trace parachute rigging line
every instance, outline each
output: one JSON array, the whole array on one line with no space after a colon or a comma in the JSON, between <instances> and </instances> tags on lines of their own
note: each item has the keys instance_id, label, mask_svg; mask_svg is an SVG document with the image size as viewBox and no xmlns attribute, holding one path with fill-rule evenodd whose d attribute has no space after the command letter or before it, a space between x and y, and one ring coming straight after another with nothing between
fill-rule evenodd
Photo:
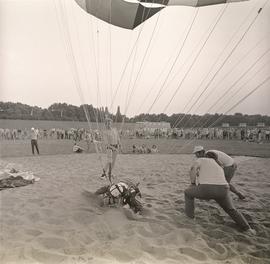
<instances>
[{"instance_id":1,"label":"parachute rigging line","mask_svg":"<svg viewBox=\"0 0 270 264\"><path fill-rule=\"evenodd\" d=\"M221 8L221 10L216 21L213 26L200 49L196 55L187 71L184 76L179 85L175 91L168 104L167 104L162 112L162 113L166 113L165 112L171 103L173 99L176 94L180 89L184 81L188 75L190 71L194 65L197 59L201 53L207 42L211 36L219 21L220 21L224 14L228 6L228 4L226 4L222 10ZM159 119L160 122L161 118L161 116ZM149 110L148 114L150 112Z\"/></svg>"},{"instance_id":2,"label":"parachute rigging line","mask_svg":"<svg viewBox=\"0 0 270 264\"><path fill-rule=\"evenodd\" d=\"M208 113L214 106L216 106L219 101L230 91L231 91L234 86L248 73L251 69L255 67L255 66L270 50L270 48L269 48L257 59L256 60L238 79L219 97L213 105L208 108L206 112ZM216 110L216 112L218 111L238 93L249 81L253 79L255 75L256 75L264 68L267 63L265 63L242 85L240 87L223 105ZM195 128L197 124L199 124L201 120L203 120L204 117L203 116L196 122L195 123L191 128L191 129ZM200 128L204 128L202 127L209 122L212 117L211 117L205 121L201 126ZM191 118L191 115L189 119L188 122ZM174 149L174 148L175 147L171 148Z\"/></svg>"},{"instance_id":3,"label":"parachute rigging line","mask_svg":"<svg viewBox=\"0 0 270 264\"><path fill-rule=\"evenodd\" d=\"M222 96L221 95L215 103L214 101L214 104L208 108L206 112L209 112L220 100L223 97L230 91L231 91L233 87L234 87L236 83L240 81L240 79L242 79L244 75L246 75L265 55L267 53L270 51L270 49L268 49L264 54L257 59L252 65L252 67L250 67L242 74L240 78L229 87ZM238 91L242 89L249 81L253 79L253 77L259 73L265 66L268 63L264 64L263 65L263 66L258 69L248 80L241 85L239 90ZM201 121L199 118L198 122L195 123L192 128L193 128ZM221 107L216 110L217 111L219 111ZM232 99L232 95L231 97L228 99ZM234 96L236 93L233 94L233 95ZM209 120L205 121L208 122ZM228 102L228 101L229 100L225 101ZM224 105L225 104L221 105L224 106Z\"/></svg>"},{"instance_id":4,"label":"parachute rigging line","mask_svg":"<svg viewBox=\"0 0 270 264\"><path fill-rule=\"evenodd\" d=\"M112 110L114 103L115 99L121 84L126 71L127 67L129 63L135 48L137 45L141 34L144 27L144 23L140 26L139 33L132 48L130 53L126 62L123 70L118 83L113 95L113 96L110 108L110 112L112 112ZM146 8L144 6L143 8L143 12L142 19L143 19L145 12ZM150 12L148 9L148 13L146 17L149 16Z\"/></svg>"},{"instance_id":5,"label":"parachute rigging line","mask_svg":"<svg viewBox=\"0 0 270 264\"><path fill-rule=\"evenodd\" d=\"M193 107L198 101L204 93L208 88L220 71L224 66L229 59L237 48L248 32L253 25L256 21L262 10L262 8L260 8L257 13L256 15L247 28L244 32L243 34L237 42L236 44L228 55L222 63L221 65L210 80L207 84L202 92L197 99L192 105L190 109L194 108ZM267 0L264 5L265 6L268 0ZM176 125L177 127L177 124Z\"/></svg>"},{"instance_id":6,"label":"parachute rigging line","mask_svg":"<svg viewBox=\"0 0 270 264\"><path fill-rule=\"evenodd\" d=\"M175 52L172 52L172 53L166 63L166 64L158 75L158 76L151 87L148 92L144 98L137 111L137 113L140 113L141 109L145 102L148 98L153 90L155 88L158 81L169 64L169 63L174 55ZM167 84L166 86L168 87L171 82L172 82L182 69L187 62L189 58L193 56L193 54L197 49L202 41L204 35L206 35L209 30L210 32L211 25L210 25L207 30L203 33L201 39L198 41L196 46L189 54L183 63L178 71ZM180 38L175 48L179 45L181 39ZM162 95L166 89L165 89L161 92L160 96L162 96Z\"/></svg>"},{"instance_id":7,"label":"parachute rigging line","mask_svg":"<svg viewBox=\"0 0 270 264\"><path fill-rule=\"evenodd\" d=\"M87 24L87 28L90 36L92 37L93 49L94 60L96 76L97 88L99 87L98 82L99 82L99 78L97 58L95 45L93 29L93 25L92 16L90 16L90 19L88 23ZM93 106L93 109L96 121L97 130L100 131L98 120L98 109L95 109ZM91 30L90 28L91 26Z\"/></svg>"},{"instance_id":8,"label":"parachute rigging line","mask_svg":"<svg viewBox=\"0 0 270 264\"><path fill-rule=\"evenodd\" d=\"M224 53L230 44L242 27L248 18L253 12L253 7L251 11L252 12L249 12L235 32L233 34L222 50L217 57L215 61L210 68L210 69L198 86L198 87L194 93L193 94L191 98L184 107L183 112L184 112L184 116L183 116L180 121L180 115L174 123L172 127L172 128L176 127L176 124L181 124L185 117L188 112L185 112L186 108L192 101L199 90L202 86L203 84L210 75L211 72L217 64L221 57Z\"/></svg>"},{"instance_id":9,"label":"parachute rigging line","mask_svg":"<svg viewBox=\"0 0 270 264\"><path fill-rule=\"evenodd\" d=\"M149 108L147 112L150 113L151 110L158 99L160 94L170 75L178 59L181 54L187 40L189 36L194 24L199 11L199 7L198 9L196 9L196 10L191 23L188 29L187 33L181 46L177 54L177 55L174 60L172 65L171 66L169 71L158 92L158 93L153 102Z\"/></svg>"},{"instance_id":10,"label":"parachute rigging line","mask_svg":"<svg viewBox=\"0 0 270 264\"><path fill-rule=\"evenodd\" d=\"M144 53L143 58L140 65L139 70L136 76L131 92L130 96L126 98L126 103L125 107L124 116L121 126L121 131L122 129L125 121L125 117L128 110L128 108L130 104L131 98L134 93L135 88L141 74L145 61L147 55L150 47L152 43L154 36L156 32L157 27L161 12L159 12L153 29L151 35L151 36L146 49ZM165 0L163 0L164 3ZM129 92L129 89L128 90ZM128 93L127 94L128 96Z\"/></svg>"},{"instance_id":11,"label":"parachute rigging line","mask_svg":"<svg viewBox=\"0 0 270 264\"><path fill-rule=\"evenodd\" d=\"M257 46L269 35L269 33L260 40L251 48L246 52L238 62L234 64L234 65L222 78L205 97L203 101L198 105L194 112L196 113L198 110L206 101L215 90L219 87L223 80L224 81L228 75L232 73L243 60L247 58L250 53L254 51ZM189 122L191 118L191 115L188 120L185 123ZM179 125L181 123L178 123L178 127ZM185 125L184 123L183 127ZM175 125L174 127L176 127Z\"/></svg>"},{"instance_id":12,"label":"parachute rigging line","mask_svg":"<svg viewBox=\"0 0 270 264\"><path fill-rule=\"evenodd\" d=\"M83 70L87 86L88 87L89 87L90 94L91 96L91 91L90 87L91 87L87 72L86 73L86 69L85 60L83 59L84 55L83 57L80 47L79 50L79 52L81 60L83 63ZM77 30L75 30L76 32L76 36L78 44L80 45L80 39L78 29L79 28L78 25L77 19L74 14L75 13L72 13L74 22L76 26ZM93 107L95 117L97 121L97 114L94 108ZM82 92L82 97L84 97L83 94ZM87 111L88 113L89 115L89 111ZM88 117L86 117L87 119L88 121ZM97 123L97 127L98 129L98 125ZM90 122L90 117L89 120ZM91 126L91 123L90 124Z\"/></svg>"},{"instance_id":13,"label":"parachute rigging line","mask_svg":"<svg viewBox=\"0 0 270 264\"><path fill-rule=\"evenodd\" d=\"M212 108L216 106L218 102L219 103L222 100L227 93L231 91L234 86L246 75L247 75L252 68L254 68L257 63L270 51L270 48L266 50L256 61L252 63L246 71L241 75L240 76L229 88L229 89L226 90L212 106L208 111L212 110Z\"/></svg>"},{"instance_id":14,"label":"parachute rigging line","mask_svg":"<svg viewBox=\"0 0 270 264\"><path fill-rule=\"evenodd\" d=\"M219 14L217 19L208 35L201 48L197 54L191 65L191 66L188 71L187 71L185 76L183 80L182 78L182 82L183 82L185 78L194 64L196 60L200 54L207 42L215 28L218 23L222 17L224 13L228 6L229 5L225 5L225 6L221 11ZM196 17L197 13L196 13L193 20L191 25L193 25ZM190 27L187 35L186 36L185 40L186 40L189 33L191 31L191 27ZM156 96L154 103L157 99L157 97ZM159 119L160 122L161 118L161 116ZM159 94L160 92L162 90L159 90ZM182 46L180 50L181 50L183 46ZM151 109L153 105L153 104L152 104ZM149 110L148 113L150 112ZM165 112L164 110L163 113ZM185 41L184 42L185 44ZM172 71L172 68L171 69Z\"/></svg>"},{"instance_id":15,"label":"parachute rigging line","mask_svg":"<svg viewBox=\"0 0 270 264\"><path fill-rule=\"evenodd\" d=\"M242 88L246 87L246 84L251 80L266 66L269 61L269 60L261 66L252 76L237 89L235 93L230 96L224 103L221 107L220 107L215 111L218 111L230 101ZM238 103L225 112L220 116L212 123L206 128L210 128L214 126L217 122L221 120L220 118L221 116L226 114L235 108L238 104ZM199 129L202 129L212 118L213 117L209 117L202 125L200 125ZM244 98L246 98L251 95L253 92L252 93L248 93L248 96L246 95L241 99L237 102L239 102L239 104L245 100ZM202 117L190 128L192 129L204 118ZM188 145L196 139L191 139L191 142L189 142L183 145L180 150L184 148L184 147ZM269 77L265 79L262 83L257 86L261 87L270 77L269 75ZM174 150L175 146L172 149L171 147L172 152ZM212 105L210 108L211 108L214 106ZM257 90L256 87L255 90Z\"/></svg>"},{"instance_id":16,"label":"parachute rigging line","mask_svg":"<svg viewBox=\"0 0 270 264\"><path fill-rule=\"evenodd\" d=\"M203 49L204 48L215 29L217 25L223 16L228 6L228 4L227 3L221 12L216 22L213 27L208 36L204 42L202 46L197 54L191 64L180 83L167 104L162 112L165 113L169 106L173 100L175 96L179 91L182 86L183 83L188 75L195 64L196 61L200 55Z\"/></svg>"},{"instance_id":17,"label":"parachute rigging line","mask_svg":"<svg viewBox=\"0 0 270 264\"><path fill-rule=\"evenodd\" d=\"M258 90L263 86L270 80L270 76L268 76L252 90L247 94L244 96L236 103L225 112L221 115L210 125L207 127L209 128L213 127L216 123L222 120L225 116L227 114L237 107L240 104L244 101L250 96ZM197 139L191 139L190 141L186 143L179 149L179 153L181 153L182 150L196 140Z\"/></svg>"},{"instance_id":18,"label":"parachute rigging line","mask_svg":"<svg viewBox=\"0 0 270 264\"><path fill-rule=\"evenodd\" d=\"M56 2L54 0L54 5L57 17L57 20L60 32L62 33L61 36L66 48L66 54L68 63L69 62L72 75L75 86L77 90L82 103L84 103L82 104L89 128L91 131L91 124L89 114L85 104L81 87L77 65L75 57L73 52L70 33L68 27L67 28L68 22L67 17L66 17L63 6L61 0L59 0L60 14L61 18L60 19L59 14Z\"/></svg>"},{"instance_id":19,"label":"parachute rigging line","mask_svg":"<svg viewBox=\"0 0 270 264\"><path fill-rule=\"evenodd\" d=\"M72 71L72 75L74 79L77 90L81 100L83 103L83 107L87 120L87 121L90 131L92 131L92 129L89 115L88 111L84 102L84 98L83 93L81 87L79 76L78 69L75 57L73 50L71 39L71 37L68 26L68 21L65 10L66 10L66 6L61 1L59 1L62 20L63 24L63 29L65 29L64 34L65 32L65 38L64 38L67 50L67 54L70 59L71 60L69 60ZM104 166L99 151L98 153L100 157L99 159L100 163L100 164L103 170ZM64 26L65 24L66 26L65 28Z\"/></svg>"},{"instance_id":20,"label":"parachute rigging line","mask_svg":"<svg viewBox=\"0 0 270 264\"><path fill-rule=\"evenodd\" d=\"M133 85L132 92L129 98L128 102L128 106L129 106L131 99L131 97L134 93L135 88L141 74L145 61L147 55L150 47L152 43L153 37L154 39L154 33L155 35L158 24L161 12L159 12L153 29L147 47L143 56L143 58L140 65L139 70L137 74ZM164 4L165 0L163 0L162 4ZM129 109L126 109L126 113L127 111Z\"/></svg>"},{"instance_id":21,"label":"parachute rigging line","mask_svg":"<svg viewBox=\"0 0 270 264\"><path fill-rule=\"evenodd\" d=\"M248 80L237 89L231 96L232 97L230 97L216 110L218 111L225 106L228 102L234 98L236 94L240 92L250 80L251 80L269 63L269 60L265 63L252 75L251 76Z\"/></svg>"},{"instance_id":22,"label":"parachute rigging line","mask_svg":"<svg viewBox=\"0 0 270 264\"><path fill-rule=\"evenodd\" d=\"M109 80L110 94L110 98L112 101L112 42L111 25L111 16L112 4L112 0L110 0L110 16L109 33ZM108 102L106 102L106 105L108 109Z\"/></svg>"},{"instance_id":23,"label":"parachute rigging line","mask_svg":"<svg viewBox=\"0 0 270 264\"><path fill-rule=\"evenodd\" d=\"M138 47L139 46L137 46L134 53L132 66L129 80L128 87L126 95L125 104L125 108L124 115L125 117L127 110L126 112L127 108L129 95L129 93L131 86L132 79L133 73L135 67L135 63ZM124 124L123 122L122 120L122 124ZM122 128L122 125L121 126Z\"/></svg>"}]
</instances>

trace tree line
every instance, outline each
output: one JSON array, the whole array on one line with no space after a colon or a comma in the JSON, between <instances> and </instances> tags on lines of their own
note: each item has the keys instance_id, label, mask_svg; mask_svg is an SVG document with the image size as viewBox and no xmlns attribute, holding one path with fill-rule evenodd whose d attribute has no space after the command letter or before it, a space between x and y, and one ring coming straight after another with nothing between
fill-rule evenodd
<instances>
[{"instance_id":1,"label":"tree line","mask_svg":"<svg viewBox=\"0 0 270 264\"><path fill-rule=\"evenodd\" d=\"M108 108L104 107L96 108L92 105L83 105L77 106L64 103L55 103L47 108L43 108L36 106L31 106L26 104L9 102L0 102L0 119L11 119L34 120L78 121L87 121L87 119L92 122L103 122L106 115L107 115L115 121L113 122L120 122L124 121L130 123L141 122L145 121L152 122L169 122L172 127L208 127L214 124L214 126L220 126L224 123L228 123L232 126L237 126L241 123L245 123L249 126L255 126L259 123L263 123L267 126L270 126L270 116L255 114L257 115L248 115L240 113L236 113L232 115L210 114L206 114L202 116L198 115L186 115L182 113L177 114L173 114L169 116L163 113L159 114L142 114L132 117L128 117L121 114L119 105L115 114L109 113Z\"/></svg>"}]
</instances>

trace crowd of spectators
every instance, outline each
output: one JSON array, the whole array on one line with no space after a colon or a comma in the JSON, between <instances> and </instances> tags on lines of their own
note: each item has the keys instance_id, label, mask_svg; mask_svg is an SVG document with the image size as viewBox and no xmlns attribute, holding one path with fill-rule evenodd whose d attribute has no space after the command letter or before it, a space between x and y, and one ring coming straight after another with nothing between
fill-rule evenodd
<instances>
[{"instance_id":1,"label":"crowd of spectators","mask_svg":"<svg viewBox=\"0 0 270 264\"><path fill-rule=\"evenodd\" d=\"M159 129L148 129L126 130L119 131L121 138L153 138L157 139L161 138L184 139L197 139L214 140L212 139L221 140L240 140L259 143L266 142L270 142L270 127L249 127L245 128L237 127L227 127L229 128L218 127L214 128L203 128ZM95 140L101 141L101 133L97 130L90 131L84 128L75 129L75 128L66 129L53 128L49 129L38 129L38 138L45 140L53 139L54 140L69 140L78 141L85 140L91 142ZM30 129L7 129L0 128L0 140L25 140L30 138L31 133Z\"/></svg>"},{"instance_id":2,"label":"crowd of spectators","mask_svg":"<svg viewBox=\"0 0 270 264\"><path fill-rule=\"evenodd\" d=\"M270 128L268 127L261 128L255 127L242 128L238 127L230 127L228 128L217 127L213 128L196 128L166 129L145 130L143 129L134 131L128 130L122 132L123 136L132 138L163 138L184 139L188 139L217 140L240 140L260 143L266 141L270 142Z\"/></svg>"},{"instance_id":3,"label":"crowd of spectators","mask_svg":"<svg viewBox=\"0 0 270 264\"><path fill-rule=\"evenodd\" d=\"M135 154L143 154L158 153L158 147L154 144L153 143L152 147L149 147L145 144L139 145L135 145L135 143L132 147L132 153Z\"/></svg>"}]
</instances>

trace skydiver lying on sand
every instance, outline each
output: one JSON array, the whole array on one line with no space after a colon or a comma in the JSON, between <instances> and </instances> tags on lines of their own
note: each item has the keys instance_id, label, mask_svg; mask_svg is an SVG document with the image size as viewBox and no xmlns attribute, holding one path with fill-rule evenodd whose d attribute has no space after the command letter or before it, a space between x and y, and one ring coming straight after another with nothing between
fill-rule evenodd
<instances>
[{"instance_id":1,"label":"skydiver lying on sand","mask_svg":"<svg viewBox=\"0 0 270 264\"><path fill-rule=\"evenodd\" d=\"M119 205L123 206L128 205L131 210L135 213L139 212L139 214L142 210L142 205L136 198L137 196L141 197L141 193L138 187L139 183L135 184L128 180L124 180L117 183L109 185L104 186L98 189L95 193L95 195L102 195L104 204L111 206L112 205Z\"/></svg>"}]
</instances>

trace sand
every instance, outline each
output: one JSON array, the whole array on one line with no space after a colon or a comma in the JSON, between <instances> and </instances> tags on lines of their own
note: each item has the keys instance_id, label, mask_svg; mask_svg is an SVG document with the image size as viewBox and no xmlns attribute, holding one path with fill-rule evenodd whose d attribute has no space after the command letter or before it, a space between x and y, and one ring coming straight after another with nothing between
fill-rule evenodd
<instances>
[{"instance_id":1,"label":"sand","mask_svg":"<svg viewBox=\"0 0 270 264\"><path fill-rule=\"evenodd\" d=\"M189 184L187 173L193 159L193 155L168 155L164 154L152 155L119 155L115 171L119 179L126 177L140 182L140 188L143 196L141 200L145 209L142 216L135 216L125 209L117 208L100 207L98 201L84 190L91 192L107 183L99 178L101 167L96 154L66 154L64 155L46 155L2 158L0 164L1 170L8 165L21 169L32 171L41 180L28 186L1 191L1 232L0 263L7 263L132 263L136 264L169 263L270 263L270 180L269 175L270 159L243 157L235 157L240 167L232 181L247 197L244 202L235 198L235 205L246 217L257 232L257 236L253 236L240 232L230 218L213 202L196 201L196 220L189 220L184 213L184 190Z\"/></svg>"}]
</instances>

